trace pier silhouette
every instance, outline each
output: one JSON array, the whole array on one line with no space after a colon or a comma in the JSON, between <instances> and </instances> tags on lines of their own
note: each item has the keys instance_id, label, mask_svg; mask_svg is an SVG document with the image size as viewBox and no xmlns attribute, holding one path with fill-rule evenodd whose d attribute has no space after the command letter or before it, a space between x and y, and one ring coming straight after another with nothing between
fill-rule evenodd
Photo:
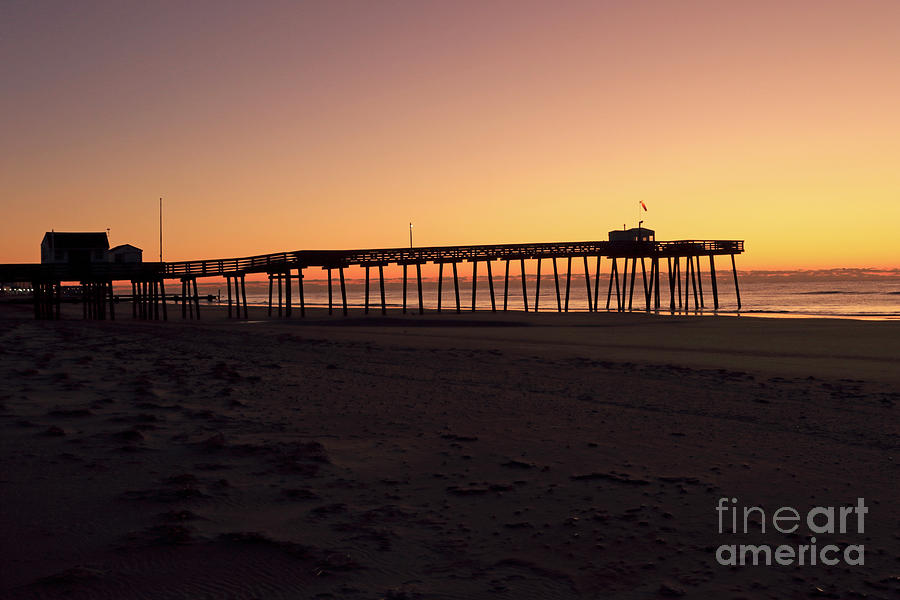
<instances>
[{"instance_id":1,"label":"pier silhouette","mask_svg":"<svg viewBox=\"0 0 900 600\"><path fill-rule=\"evenodd\" d=\"M669 310L688 309L691 298L695 310L705 309L701 259L707 258L713 308L720 309L715 256L729 256L738 309L741 303L735 256L744 252L743 240L682 240L674 241L596 241L337 250L303 250L234 258L169 262L70 264L0 264L0 282L31 282L36 319L59 319L63 282L79 282L82 290L83 316L87 319L115 318L114 282L132 283L132 317L144 319L168 319L166 280L181 281L180 308L183 319L200 319L200 297L197 278L222 277L226 279L228 316L247 319L246 279L247 274L267 274L269 282L268 315L291 317L295 308L305 317L304 270L314 268L327 270L329 315L338 307L347 316L348 303L344 269L355 266L365 268L365 313L370 311L370 271L377 268L380 291L380 312L386 314L384 266L402 265L402 312L425 313L422 279L422 264L438 264L438 287L437 312L442 312L444 266L450 265L456 299L455 310L461 312L458 264L471 263L472 281L471 310L475 311L479 263L485 264L492 311L509 310L511 266L516 264L525 312L539 310L542 263L552 261L557 312L568 312L574 264L583 272L575 277L584 281L589 311L610 310L622 312L635 310L635 288L638 292L637 309L647 311L664 310L660 283L664 267ZM492 265L499 261L505 268L501 303L495 288ZM525 262L536 261L534 300L530 305ZM408 302L410 267L415 267L416 304ZM601 310L602 262L608 262L605 302ZM558 260L566 260L565 282L561 288ZM335 270L339 279L340 301L336 303L333 292ZM594 259L593 274L588 261Z\"/></svg>"}]
</instances>

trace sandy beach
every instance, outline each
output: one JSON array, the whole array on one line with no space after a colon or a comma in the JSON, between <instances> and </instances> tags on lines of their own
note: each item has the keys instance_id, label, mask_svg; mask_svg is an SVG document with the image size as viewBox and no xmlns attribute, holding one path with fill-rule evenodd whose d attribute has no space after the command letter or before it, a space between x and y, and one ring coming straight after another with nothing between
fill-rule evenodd
<instances>
[{"instance_id":1,"label":"sandy beach","mask_svg":"<svg viewBox=\"0 0 900 600\"><path fill-rule=\"evenodd\" d=\"M0 597L9 598L799 598L894 598L900 595L898 464L900 460L900 322L599 314L447 314L329 317L318 310L308 319L266 319L262 309L251 307L250 321L227 320L222 309L204 309L202 321L135 322L125 306L112 321L34 321L27 306L1 306L0 353L4 384L0 397ZM771 514L779 507L848 507L861 499L866 502L865 529L817 535L816 545L864 545L864 564L721 565L716 550L723 544L811 545L806 523L788 535L772 529ZM766 509L766 532L719 533L721 498Z\"/></svg>"}]
</instances>

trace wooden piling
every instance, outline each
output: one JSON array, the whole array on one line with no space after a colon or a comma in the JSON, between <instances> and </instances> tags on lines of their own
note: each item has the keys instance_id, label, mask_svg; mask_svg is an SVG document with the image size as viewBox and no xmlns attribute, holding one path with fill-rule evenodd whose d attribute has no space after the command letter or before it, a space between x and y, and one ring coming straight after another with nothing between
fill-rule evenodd
<instances>
[{"instance_id":1,"label":"wooden piling","mask_svg":"<svg viewBox=\"0 0 900 600\"><path fill-rule=\"evenodd\" d=\"M458 279L457 262L453 260L452 265L452 271L453 275L454 287L456 306L456 312L458 315L461 311L461 307L459 289Z\"/></svg>"},{"instance_id":2,"label":"wooden piling","mask_svg":"<svg viewBox=\"0 0 900 600\"><path fill-rule=\"evenodd\" d=\"M558 312L562 313L562 306L560 290L558 273L557 258L553 257L552 259L554 276L555 288L558 310Z\"/></svg>"},{"instance_id":3,"label":"wooden piling","mask_svg":"<svg viewBox=\"0 0 900 600\"><path fill-rule=\"evenodd\" d=\"M286 318L290 318L292 315L292 290L291 271L289 267L287 270L283 272L283 276L285 288L285 309L284 314Z\"/></svg>"},{"instance_id":4,"label":"wooden piling","mask_svg":"<svg viewBox=\"0 0 900 600\"><path fill-rule=\"evenodd\" d=\"M333 314L333 303L332 276L331 269L329 266L327 269L328 295L328 314L331 315Z\"/></svg>"},{"instance_id":5,"label":"wooden piling","mask_svg":"<svg viewBox=\"0 0 900 600\"><path fill-rule=\"evenodd\" d=\"M241 283L241 290L242 300L244 312L244 319L249 319L248 313L248 309L246 296L246 292L245 275L242 273L240 277Z\"/></svg>"},{"instance_id":6,"label":"wooden piling","mask_svg":"<svg viewBox=\"0 0 900 600\"><path fill-rule=\"evenodd\" d=\"M715 270L714 255L710 254L709 256L709 260L711 283L713 297L714 303L714 310L718 310L719 306L717 287L716 271Z\"/></svg>"},{"instance_id":7,"label":"wooden piling","mask_svg":"<svg viewBox=\"0 0 900 600\"><path fill-rule=\"evenodd\" d=\"M405 262L402 266L402 313L406 315L407 309L407 268L408 266Z\"/></svg>"},{"instance_id":8,"label":"wooden piling","mask_svg":"<svg viewBox=\"0 0 900 600\"><path fill-rule=\"evenodd\" d=\"M632 256L631 260L630 283L624 279L623 280L624 285L623 288L623 310L625 310L625 303L624 288L628 287L628 299L627 310L631 311L633 307L633 300L636 278L636 270L637 258Z\"/></svg>"},{"instance_id":9,"label":"wooden piling","mask_svg":"<svg viewBox=\"0 0 900 600\"><path fill-rule=\"evenodd\" d=\"M529 311L528 305L526 276L525 268L525 258L520 258L521 277L523 297L524 313Z\"/></svg>"},{"instance_id":10,"label":"wooden piling","mask_svg":"<svg viewBox=\"0 0 900 600\"><path fill-rule=\"evenodd\" d=\"M583 255L583 260L584 270L586 289L588 309L588 312L591 312L593 304L592 301L590 275L587 255Z\"/></svg>"},{"instance_id":11,"label":"wooden piling","mask_svg":"<svg viewBox=\"0 0 900 600\"><path fill-rule=\"evenodd\" d=\"M507 258L506 263L504 283L504 296L503 311L506 312L508 307L508 292L509 284L510 264L510 260Z\"/></svg>"},{"instance_id":12,"label":"wooden piling","mask_svg":"<svg viewBox=\"0 0 900 600\"><path fill-rule=\"evenodd\" d=\"M443 262L438 262L439 272L438 282L437 301L437 312L440 313L442 312L442 298L443 292L442 288L443 270Z\"/></svg>"},{"instance_id":13,"label":"wooden piling","mask_svg":"<svg viewBox=\"0 0 900 600\"><path fill-rule=\"evenodd\" d=\"M370 281L370 269L369 265L365 265L365 293L364 310L364 314L369 314L369 295Z\"/></svg>"},{"instance_id":14,"label":"wooden piling","mask_svg":"<svg viewBox=\"0 0 900 600\"><path fill-rule=\"evenodd\" d=\"M611 257L612 263L610 271L609 283L608 290L606 305L605 309L608 311L610 308L612 288L613 288L613 277L617 272L617 260L615 257Z\"/></svg>"},{"instance_id":15,"label":"wooden piling","mask_svg":"<svg viewBox=\"0 0 900 600\"><path fill-rule=\"evenodd\" d=\"M197 281L196 276L192 278L193 289L194 303L196 311L196 317L199 321L200 317L200 298L197 286Z\"/></svg>"},{"instance_id":16,"label":"wooden piling","mask_svg":"<svg viewBox=\"0 0 900 600\"><path fill-rule=\"evenodd\" d=\"M339 271L340 285L341 286L342 304L343 316L348 316L348 308L346 290L344 274L344 269L343 265L338 267Z\"/></svg>"},{"instance_id":17,"label":"wooden piling","mask_svg":"<svg viewBox=\"0 0 900 600\"><path fill-rule=\"evenodd\" d=\"M277 277L278 295L278 316L280 319L283 315L283 296L284 274L283 272L278 272L276 276Z\"/></svg>"},{"instance_id":18,"label":"wooden piling","mask_svg":"<svg viewBox=\"0 0 900 600\"><path fill-rule=\"evenodd\" d=\"M166 294L165 289L165 278L160 278L162 309L163 320L166 321L168 320L167 313ZM110 304L111 309L110 313L112 318L114 318L113 308ZM112 285L110 281L110 292L112 295Z\"/></svg>"},{"instance_id":19,"label":"wooden piling","mask_svg":"<svg viewBox=\"0 0 900 600\"><path fill-rule=\"evenodd\" d=\"M303 265L298 266L298 274L297 278L298 282L298 292L300 307L301 318L305 317L305 300L303 280L304 279L303 270Z\"/></svg>"},{"instance_id":20,"label":"wooden piling","mask_svg":"<svg viewBox=\"0 0 900 600\"><path fill-rule=\"evenodd\" d=\"M382 315L386 315L386 308L385 287L385 283L383 269L383 264L378 264L380 288L381 308Z\"/></svg>"},{"instance_id":21,"label":"wooden piling","mask_svg":"<svg viewBox=\"0 0 900 600\"><path fill-rule=\"evenodd\" d=\"M699 295L700 305L701 309L705 308L703 291L702 282L702 273L700 255L693 258L695 263L694 268L695 272L696 270L697 286Z\"/></svg>"},{"instance_id":22,"label":"wooden piling","mask_svg":"<svg viewBox=\"0 0 900 600\"><path fill-rule=\"evenodd\" d=\"M496 305L494 287L493 281L491 261L487 260L486 262L488 275L489 288L491 303L491 308L492 312L496 312Z\"/></svg>"},{"instance_id":23,"label":"wooden piling","mask_svg":"<svg viewBox=\"0 0 900 600\"><path fill-rule=\"evenodd\" d=\"M476 309L476 303L477 281L477 269L478 261L473 259L472 264L472 283L471 306L471 310L474 312Z\"/></svg>"},{"instance_id":24,"label":"wooden piling","mask_svg":"<svg viewBox=\"0 0 900 600\"><path fill-rule=\"evenodd\" d=\"M737 307L739 311L742 307L741 300L735 261L735 255L731 253L731 259L733 270L733 274L737 303Z\"/></svg>"},{"instance_id":25,"label":"wooden piling","mask_svg":"<svg viewBox=\"0 0 900 600\"><path fill-rule=\"evenodd\" d=\"M689 263L689 268L691 276L691 280L692 288L694 299L694 308L696 312L700 307L698 299L698 292L696 279L697 279L693 257L688 257Z\"/></svg>"},{"instance_id":26,"label":"wooden piling","mask_svg":"<svg viewBox=\"0 0 900 600\"><path fill-rule=\"evenodd\" d=\"M419 315L424 314L423 290L422 285L421 266L421 262L416 263L418 289L418 293Z\"/></svg>"},{"instance_id":27,"label":"wooden piling","mask_svg":"<svg viewBox=\"0 0 900 600\"><path fill-rule=\"evenodd\" d=\"M232 318L232 287L231 282L232 278L229 274L225 276L226 281L227 295L227 315L229 319Z\"/></svg>"}]
</instances>

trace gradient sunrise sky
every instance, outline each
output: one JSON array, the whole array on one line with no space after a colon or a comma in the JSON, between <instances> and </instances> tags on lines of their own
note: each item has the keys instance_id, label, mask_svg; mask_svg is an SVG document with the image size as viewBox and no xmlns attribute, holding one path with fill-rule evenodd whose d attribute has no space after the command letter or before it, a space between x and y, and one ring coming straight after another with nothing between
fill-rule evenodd
<instances>
[{"instance_id":1,"label":"gradient sunrise sky","mask_svg":"<svg viewBox=\"0 0 900 600\"><path fill-rule=\"evenodd\" d=\"M659 239L707 238L746 239L748 252L738 263L743 268L899 267L900 258L900 1L525 2L331 1L311 2L49 2L6 0L0 4L0 192L3 211L0 262L37 262L43 232L111 229L111 242L138 244L150 261L158 254L157 202L165 197L167 260L199 259L301 249L405 246L412 220L418 245L607 239L607 230L636 223L641 199L650 209L641 216Z\"/></svg>"}]
</instances>

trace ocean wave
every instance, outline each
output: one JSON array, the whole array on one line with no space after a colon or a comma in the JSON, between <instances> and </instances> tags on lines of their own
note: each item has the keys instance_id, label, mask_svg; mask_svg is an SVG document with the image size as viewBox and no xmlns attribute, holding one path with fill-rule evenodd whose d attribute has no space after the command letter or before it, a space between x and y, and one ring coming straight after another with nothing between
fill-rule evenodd
<instances>
[{"instance_id":1,"label":"ocean wave","mask_svg":"<svg viewBox=\"0 0 900 600\"><path fill-rule=\"evenodd\" d=\"M826 290L822 291L811 291L795 292L796 295L900 295L900 291L858 291L836 290Z\"/></svg>"},{"instance_id":2,"label":"ocean wave","mask_svg":"<svg viewBox=\"0 0 900 600\"><path fill-rule=\"evenodd\" d=\"M900 318L900 312L866 311L826 311L804 310L776 309L743 309L737 312L744 314L776 314L801 315L819 317L869 318L877 317L886 318Z\"/></svg>"}]
</instances>

